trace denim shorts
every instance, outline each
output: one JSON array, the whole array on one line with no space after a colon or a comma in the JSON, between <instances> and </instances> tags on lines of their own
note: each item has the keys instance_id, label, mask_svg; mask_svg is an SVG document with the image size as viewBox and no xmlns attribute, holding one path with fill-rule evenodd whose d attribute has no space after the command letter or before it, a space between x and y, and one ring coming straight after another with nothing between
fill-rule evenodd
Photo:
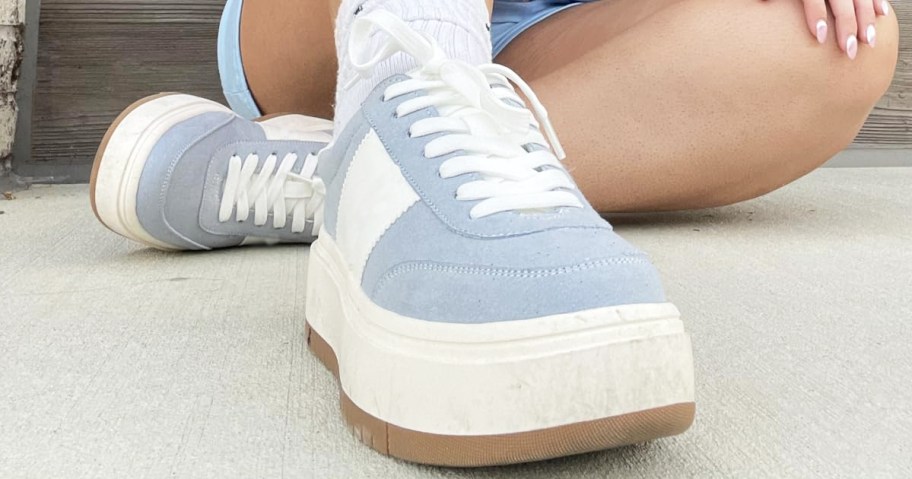
<instances>
[{"instance_id":1,"label":"denim shorts","mask_svg":"<svg viewBox=\"0 0 912 479\"><path fill-rule=\"evenodd\" d=\"M501 52L510 42L530 27L563 10L576 6L580 4L598 0L495 0L494 5L492 23L492 35L493 51L495 56Z\"/></svg>"}]
</instances>

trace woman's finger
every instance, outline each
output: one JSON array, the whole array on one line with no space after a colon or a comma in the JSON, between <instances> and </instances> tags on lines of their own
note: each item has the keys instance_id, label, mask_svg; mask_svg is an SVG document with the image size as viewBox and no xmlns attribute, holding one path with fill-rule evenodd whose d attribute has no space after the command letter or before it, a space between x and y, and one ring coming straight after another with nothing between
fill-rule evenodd
<instances>
[{"instance_id":1,"label":"woman's finger","mask_svg":"<svg viewBox=\"0 0 912 479\"><path fill-rule=\"evenodd\" d=\"M854 0L830 0L830 7L835 18L835 25L838 44L850 59L856 59L858 51L858 24L855 11L855 4Z\"/></svg>"},{"instance_id":2,"label":"woman's finger","mask_svg":"<svg viewBox=\"0 0 912 479\"><path fill-rule=\"evenodd\" d=\"M825 0L803 0L806 18L811 34L816 38L819 43L825 43L829 32L829 28L826 3Z\"/></svg>"},{"instance_id":3,"label":"woman's finger","mask_svg":"<svg viewBox=\"0 0 912 479\"><path fill-rule=\"evenodd\" d=\"M872 47L876 46L876 38L877 34L875 25L876 19L876 14L874 8L874 2L871 0L855 0L855 10L857 21L857 29L861 42L866 43Z\"/></svg>"},{"instance_id":4,"label":"woman's finger","mask_svg":"<svg viewBox=\"0 0 912 479\"><path fill-rule=\"evenodd\" d=\"M883 16L889 15L891 10L890 3L886 0L874 0L874 8L877 14Z\"/></svg>"}]
</instances>

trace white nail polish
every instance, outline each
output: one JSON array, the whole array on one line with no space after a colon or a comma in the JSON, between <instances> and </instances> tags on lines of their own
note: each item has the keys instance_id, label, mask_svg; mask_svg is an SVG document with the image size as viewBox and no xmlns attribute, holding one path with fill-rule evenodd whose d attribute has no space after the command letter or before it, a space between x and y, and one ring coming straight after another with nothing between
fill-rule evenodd
<instances>
[{"instance_id":1,"label":"white nail polish","mask_svg":"<svg viewBox=\"0 0 912 479\"><path fill-rule=\"evenodd\" d=\"M816 26L816 37L818 42L822 44L826 41L828 30L828 26L826 20L819 20Z\"/></svg>"},{"instance_id":2,"label":"white nail polish","mask_svg":"<svg viewBox=\"0 0 912 479\"><path fill-rule=\"evenodd\" d=\"M876 43L876 29L874 25L869 25L866 31L866 39L868 43L871 47L874 47Z\"/></svg>"},{"instance_id":3,"label":"white nail polish","mask_svg":"<svg viewBox=\"0 0 912 479\"><path fill-rule=\"evenodd\" d=\"M851 35L848 39L846 45L846 52L849 58L853 60L856 58L858 50L858 41L856 35Z\"/></svg>"},{"instance_id":4,"label":"white nail polish","mask_svg":"<svg viewBox=\"0 0 912 479\"><path fill-rule=\"evenodd\" d=\"M883 14L885 15L889 15L890 11L890 5L888 1L887 0L883 0L882 5Z\"/></svg>"}]
</instances>

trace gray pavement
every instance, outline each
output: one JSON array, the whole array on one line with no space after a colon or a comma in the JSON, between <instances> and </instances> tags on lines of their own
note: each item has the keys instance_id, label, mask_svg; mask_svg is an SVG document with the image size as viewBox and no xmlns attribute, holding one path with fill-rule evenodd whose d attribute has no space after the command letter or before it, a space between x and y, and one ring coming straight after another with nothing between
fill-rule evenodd
<instances>
[{"instance_id":1,"label":"gray pavement","mask_svg":"<svg viewBox=\"0 0 912 479\"><path fill-rule=\"evenodd\" d=\"M697 212L616 217L621 234L651 253L665 279L669 295L688 319L697 361L698 419L687 435L645 445L531 465L486 470L454 470L419 467L382 457L357 442L340 419L335 382L304 346L304 282L309 250L301 247L254 248L198 254L159 253L128 242L99 226L88 207L86 186L36 187L0 204L0 478L164 477L193 478L315 477L320 478L821 477L912 477L912 190L912 169L825 169L767 197L736 206Z\"/></svg>"}]
</instances>

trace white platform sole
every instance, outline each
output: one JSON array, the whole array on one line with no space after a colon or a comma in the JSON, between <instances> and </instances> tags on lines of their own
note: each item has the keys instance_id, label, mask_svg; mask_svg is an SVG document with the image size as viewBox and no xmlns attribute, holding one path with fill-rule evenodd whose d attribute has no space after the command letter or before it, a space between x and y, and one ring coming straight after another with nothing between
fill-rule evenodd
<instances>
[{"instance_id":1,"label":"white platform sole","mask_svg":"<svg viewBox=\"0 0 912 479\"><path fill-rule=\"evenodd\" d=\"M172 250L174 246L154 238L144 230L137 216L136 207L137 192L142 171L154 147L166 133L176 125L199 115L211 112L233 113L226 107L212 101L188 95L166 93L145 98L136 102L126 109L110 126L100 146L96 156L91 179L90 193L93 209L101 222L115 232L131 239L159 249ZM269 140L329 141L331 135L326 131L332 128L331 122L299 115L280 115L260 122Z\"/></svg>"},{"instance_id":2,"label":"white platform sole","mask_svg":"<svg viewBox=\"0 0 912 479\"><path fill-rule=\"evenodd\" d=\"M660 424L648 439L676 433L690 425L694 395L692 347L676 308L670 304L621 306L522 321L469 325L436 323L399 316L372 303L354 281L331 237L324 235L312 246L307 285L306 319L316 336L335 355L343 396L360 412L391 427L417 434L456 438L506 436L552 430L676 406L690 407L690 417L681 417L680 409L664 430ZM540 444L528 454L516 453L513 459L496 458L472 460L463 454L451 461L384 452L418 462L452 465L482 465L538 459L623 444L607 439L576 449L558 444L552 452Z\"/></svg>"}]
</instances>

